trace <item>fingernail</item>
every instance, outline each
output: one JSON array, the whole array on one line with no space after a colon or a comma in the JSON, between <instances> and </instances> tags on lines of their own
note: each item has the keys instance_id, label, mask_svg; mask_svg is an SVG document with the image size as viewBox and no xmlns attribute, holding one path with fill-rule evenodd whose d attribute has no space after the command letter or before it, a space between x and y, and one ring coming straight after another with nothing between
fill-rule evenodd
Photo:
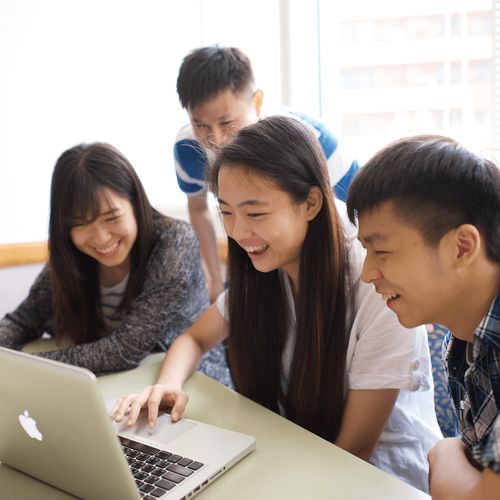
<instances>
[{"instance_id":1,"label":"fingernail","mask_svg":"<svg viewBox=\"0 0 500 500\"><path fill-rule=\"evenodd\" d=\"M171 416L172 420L177 420L178 418L178 413L175 411L171 413Z\"/></svg>"}]
</instances>

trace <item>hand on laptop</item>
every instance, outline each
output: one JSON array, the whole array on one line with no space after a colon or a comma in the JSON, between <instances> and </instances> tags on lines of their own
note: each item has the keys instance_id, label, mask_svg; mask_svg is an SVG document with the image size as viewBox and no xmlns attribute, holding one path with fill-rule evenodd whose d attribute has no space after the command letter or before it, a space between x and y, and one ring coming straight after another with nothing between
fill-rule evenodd
<instances>
[{"instance_id":1,"label":"hand on laptop","mask_svg":"<svg viewBox=\"0 0 500 500\"><path fill-rule=\"evenodd\" d=\"M149 427L153 428L156 424L160 406L166 406L171 408L171 417L173 422L178 421L184 413L188 398L187 394L180 388L174 388L165 384L156 384L145 388L139 393L131 394L124 396L117 401L109 414L111 418L117 422L121 422L124 417L127 416L127 426L131 427L135 424L138 418L141 408L148 407L148 419Z\"/></svg>"}]
</instances>

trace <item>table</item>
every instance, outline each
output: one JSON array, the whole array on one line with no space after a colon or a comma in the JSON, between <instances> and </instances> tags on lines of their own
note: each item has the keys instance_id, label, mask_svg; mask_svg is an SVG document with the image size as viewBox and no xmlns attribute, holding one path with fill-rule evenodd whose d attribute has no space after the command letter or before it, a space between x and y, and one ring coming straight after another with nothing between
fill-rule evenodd
<instances>
[{"instance_id":1,"label":"table","mask_svg":"<svg viewBox=\"0 0 500 500\"><path fill-rule=\"evenodd\" d=\"M385 500L389 499L414 500L430 499L429 496L376 468L248 399L221 385L200 373L194 373L186 383L185 390L190 398L185 417L198 420L255 436L257 441L255 450L194 498L201 500L215 499L220 500L272 499L277 500L337 499L342 500L356 499ZM158 352L149 356L136 369L100 377L98 383L104 398L115 398L129 392L134 392L154 382L157 378L164 355ZM0 464L0 497L5 500L44 499L56 500L73 498L68 495L34 479Z\"/></svg>"}]
</instances>

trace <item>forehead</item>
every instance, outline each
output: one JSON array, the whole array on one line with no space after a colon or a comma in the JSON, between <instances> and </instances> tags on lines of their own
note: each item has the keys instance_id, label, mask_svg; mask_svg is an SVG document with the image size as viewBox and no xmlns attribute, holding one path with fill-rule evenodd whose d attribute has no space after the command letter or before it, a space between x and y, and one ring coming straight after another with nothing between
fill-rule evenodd
<instances>
[{"instance_id":1,"label":"forehead","mask_svg":"<svg viewBox=\"0 0 500 500\"><path fill-rule=\"evenodd\" d=\"M248 199L254 199L269 202L288 196L275 181L258 173L251 170L245 166L225 166L223 165L219 171L218 180L218 194L220 199L229 204L236 204Z\"/></svg>"},{"instance_id":2,"label":"forehead","mask_svg":"<svg viewBox=\"0 0 500 500\"><path fill-rule=\"evenodd\" d=\"M249 91L234 92L231 88L226 88L197 106L188 108L188 113L191 119L195 121L207 121L220 118L227 115L245 112L251 110L251 96Z\"/></svg>"},{"instance_id":3,"label":"forehead","mask_svg":"<svg viewBox=\"0 0 500 500\"><path fill-rule=\"evenodd\" d=\"M102 214L118 210L126 206L128 200L108 188L101 188L96 191L90 191L84 196L75 197L73 201L72 214L72 218L74 219L90 221L94 220Z\"/></svg>"},{"instance_id":4,"label":"forehead","mask_svg":"<svg viewBox=\"0 0 500 500\"><path fill-rule=\"evenodd\" d=\"M396 240L413 241L418 240L422 240L422 236L417 229L402 221L395 215L393 202L387 201L371 209L363 211L359 217L358 222L359 229L358 236L363 243L388 242Z\"/></svg>"}]
</instances>

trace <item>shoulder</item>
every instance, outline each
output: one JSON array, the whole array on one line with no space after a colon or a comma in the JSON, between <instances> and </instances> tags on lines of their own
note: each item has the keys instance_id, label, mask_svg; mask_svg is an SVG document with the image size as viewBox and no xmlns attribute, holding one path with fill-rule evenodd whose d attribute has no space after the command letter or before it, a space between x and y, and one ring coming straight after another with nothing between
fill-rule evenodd
<instances>
[{"instance_id":1,"label":"shoulder","mask_svg":"<svg viewBox=\"0 0 500 500\"><path fill-rule=\"evenodd\" d=\"M163 249L167 248L179 251L182 247L186 245L190 246L197 241L195 232L192 226L187 222L157 213L154 217L153 231L154 237L154 245Z\"/></svg>"},{"instance_id":2,"label":"shoulder","mask_svg":"<svg viewBox=\"0 0 500 500\"><path fill-rule=\"evenodd\" d=\"M182 127L177 133L175 140L175 144L176 144L181 141L186 140L196 140L193 129L190 123Z\"/></svg>"},{"instance_id":3,"label":"shoulder","mask_svg":"<svg viewBox=\"0 0 500 500\"><path fill-rule=\"evenodd\" d=\"M293 109L286 108L282 111L284 115L298 120L310 129L319 140L324 150L326 147L335 149L337 143L337 139L322 120L316 117L314 117Z\"/></svg>"}]
</instances>

